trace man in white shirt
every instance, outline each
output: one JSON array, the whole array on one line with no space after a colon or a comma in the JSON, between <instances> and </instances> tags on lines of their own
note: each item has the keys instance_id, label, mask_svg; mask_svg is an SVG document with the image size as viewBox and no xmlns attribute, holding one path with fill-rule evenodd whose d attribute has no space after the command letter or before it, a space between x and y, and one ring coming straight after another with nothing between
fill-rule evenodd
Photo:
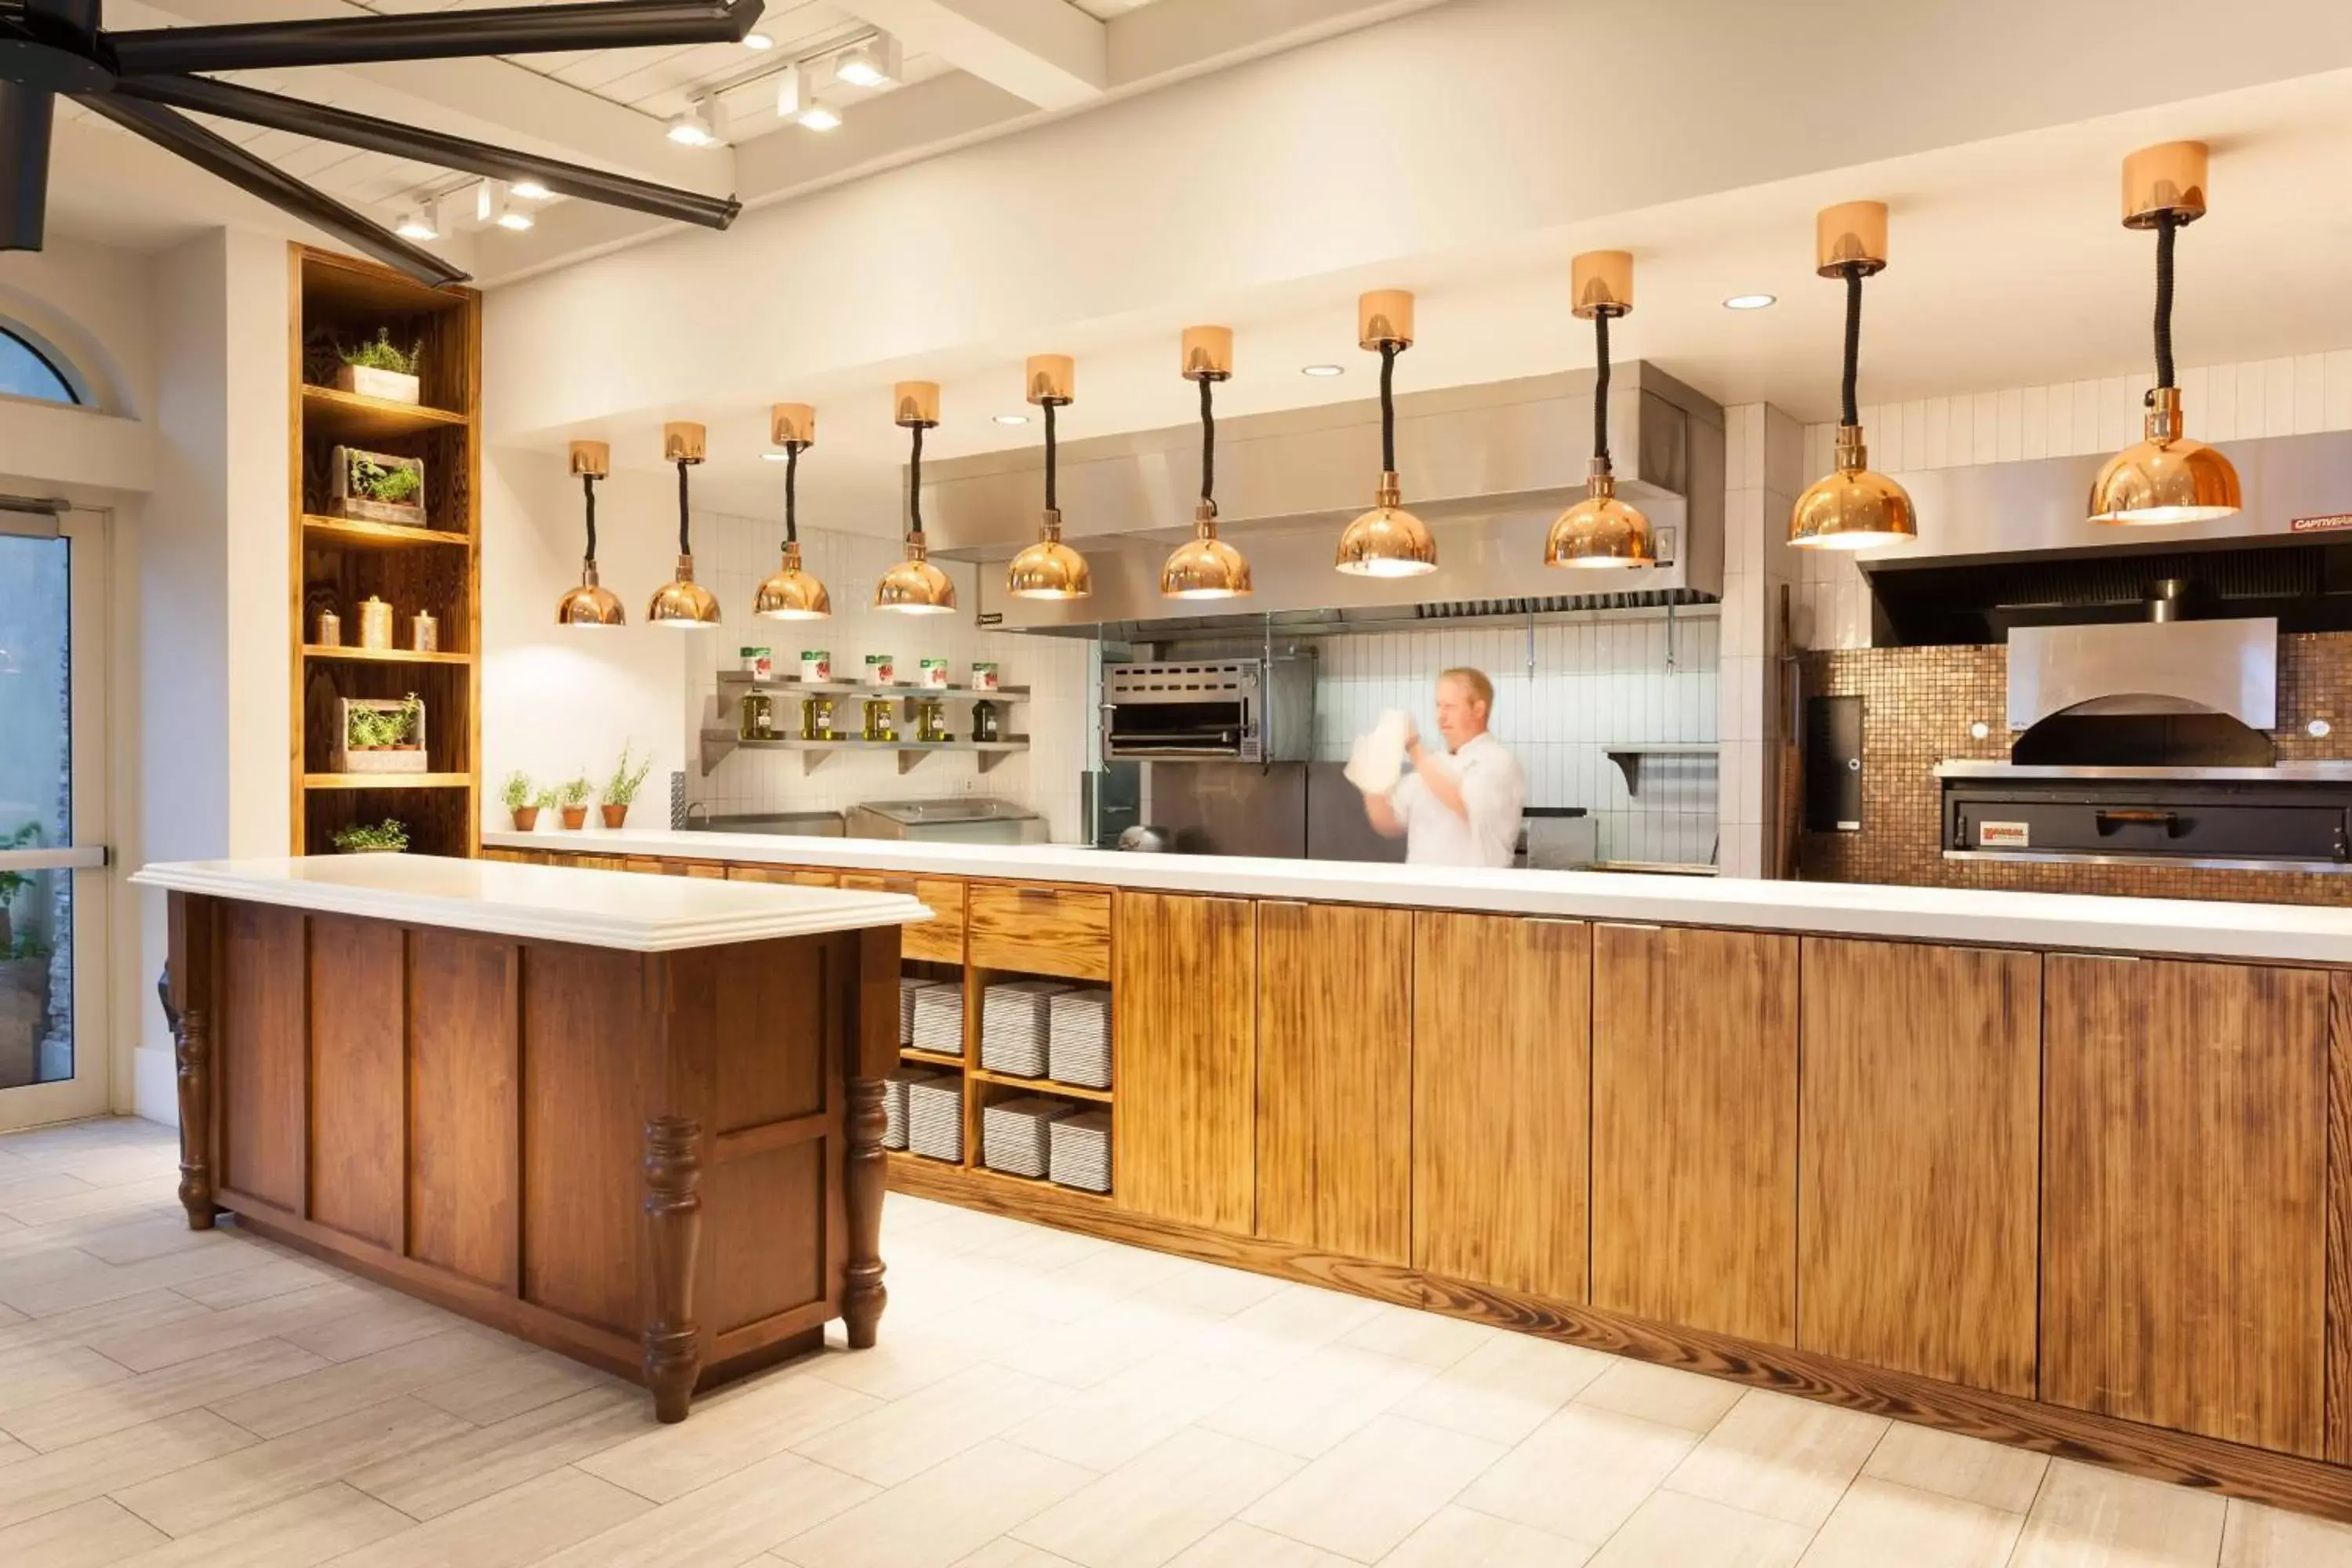
<instances>
[{"instance_id":1,"label":"man in white shirt","mask_svg":"<svg viewBox=\"0 0 2352 1568\"><path fill-rule=\"evenodd\" d=\"M1508 867L1513 864L1525 798L1525 776L1516 759L1487 730L1494 695L1491 680L1476 668L1453 668L1439 676L1436 688L1437 725L1447 749L1444 755L1426 750L1415 734L1406 748L1414 771L1387 794L1366 794L1366 807L1370 826L1384 837L1406 838L1408 864L1463 867Z\"/></svg>"}]
</instances>

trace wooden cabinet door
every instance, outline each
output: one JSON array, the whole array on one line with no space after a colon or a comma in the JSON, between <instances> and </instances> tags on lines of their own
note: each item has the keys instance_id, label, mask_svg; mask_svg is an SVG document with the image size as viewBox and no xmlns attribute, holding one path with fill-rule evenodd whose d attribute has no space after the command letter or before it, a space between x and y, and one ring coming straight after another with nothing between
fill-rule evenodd
<instances>
[{"instance_id":1,"label":"wooden cabinet door","mask_svg":"<svg viewBox=\"0 0 2352 1568\"><path fill-rule=\"evenodd\" d=\"M2029 1398L2035 1391L2042 957L2037 953L1865 941L1806 939L1802 944L1800 1257L1801 1346L1840 1357Z\"/></svg>"},{"instance_id":2,"label":"wooden cabinet door","mask_svg":"<svg viewBox=\"0 0 2352 1568\"><path fill-rule=\"evenodd\" d=\"M1443 1276L1572 1301L1584 1301L1588 1287L1591 928L1581 921L1423 911L1413 916L1412 1265Z\"/></svg>"},{"instance_id":3,"label":"wooden cabinet door","mask_svg":"<svg viewBox=\"0 0 2352 1568\"><path fill-rule=\"evenodd\" d=\"M891 873L844 873L839 881L843 888L913 896L932 910L933 919L903 927L901 950L903 958L960 964L964 961L965 889L961 880Z\"/></svg>"},{"instance_id":4,"label":"wooden cabinet door","mask_svg":"<svg viewBox=\"0 0 2352 1568\"><path fill-rule=\"evenodd\" d=\"M1664 1323L1714 1331L1783 1345L1795 1343L1798 1069L1798 941L1792 937L1746 931L1596 925L1593 974L1592 1304Z\"/></svg>"},{"instance_id":5,"label":"wooden cabinet door","mask_svg":"<svg viewBox=\"0 0 2352 1568\"><path fill-rule=\"evenodd\" d=\"M971 887L968 903L968 961L973 967L1063 976L1085 981L1108 981L1111 976L1112 895L1108 892L1032 884L982 884Z\"/></svg>"},{"instance_id":6,"label":"wooden cabinet door","mask_svg":"<svg viewBox=\"0 0 2352 1568\"><path fill-rule=\"evenodd\" d=\"M1115 984L1116 1199L1122 1207L1151 1216L1246 1236L1254 1224L1257 1064L1255 906L1247 900L1125 892L1118 899L1118 970Z\"/></svg>"},{"instance_id":7,"label":"wooden cabinet door","mask_svg":"<svg viewBox=\"0 0 2352 1568\"><path fill-rule=\"evenodd\" d=\"M1406 910L1341 905L1265 901L1259 904L1257 1234L1340 1256L1405 1264L1411 1252L1412 914Z\"/></svg>"},{"instance_id":8,"label":"wooden cabinet door","mask_svg":"<svg viewBox=\"0 0 2352 1568\"><path fill-rule=\"evenodd\" d=\"M2278 1450L2316 1456L2322 1447L2324 1358L2324 1203L2329 976L2320 971L2053 953L2045 960L2042 1397L2053 1402Z\"/></svg>"}]
</instances>

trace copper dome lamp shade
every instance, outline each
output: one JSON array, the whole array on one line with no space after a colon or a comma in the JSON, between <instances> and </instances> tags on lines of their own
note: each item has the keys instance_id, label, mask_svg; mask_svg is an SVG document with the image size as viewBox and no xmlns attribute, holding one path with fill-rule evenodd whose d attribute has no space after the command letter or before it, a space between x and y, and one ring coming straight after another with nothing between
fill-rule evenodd
<instances>
[{"instance_id":1,"label":"copper dome lamp shade","mask_svg":"<svg viewBox=\"0 0 2352 1568\"><path fill-rule=\"evenodd\" d=\"M1844 280L1846 290L1845 330L1835 471L1807 489L1792 510L1788 539L1790 546L1809 549L1857 551L1915 542L1917 532L1916 510L1906 491L1895 479L1868 468L1868 452L1856 405L1863 280L1886 267L1887 210L1884 202L1857 202L1824 208L1817 216L1817 274Z\"/></svg>"},{"instance_id":2,"label":"copper dome lamp shade","mask_svg":"<svg viewBox=\"0 0 2352 1568\"><path fill-rule=\"evenodd\" d=\"M1248 596L1253 591L1250 565L1240 551L1219 537L1214 490L1214 386L1233 374L1234 334L1230 328L1208 326L1186 329L1182 341L1182 376L1198 384L1202 433L1201 492L1196 509L1195 535L1171 553L1160 573L1160 592L1165 599L1213 600Z\"/></svg>"},{"instance_id":3,"label":"copper dome lamp shade","mask_svg":"<svg viewBox=\"0 0 2352 1568\"><path fill-rule=\"evenodd\" d=\"M720 625L721 612L715 595L695 581L690 542L689 473L705 459L706 432L702 424L675 421L664 426L665 458L676 465L678 478L679 554L676 577L656 593L646 616L650 624L683 630L699 630Z\"/></svg>"},{"instance_id":4,"label":"copper dome lamp shade","mask_svg":"<svg viewBox=\"0 0 2352 1568\"><path fill-rule=\"evenodd\" d=\"M894 393L894 422L910 431L911 452L908 474L908 526L906 537L906 557L878 580L872 603L874 608L906 614L945 614L956 609L955 586L945 572L928 560L921 517L921 463L924 431L939 425L940 388L934 382L898 383Z\"/></svg>"},{"instance_id":5,"label":"copper dome lamp shade","mask_svg":"<svg viewBox=\"0 0 2352 1568\"><path fill-rule=\"evenodd\" d=\"M1396 457L1393 374L1396 356L1412 344L1414 298L1404 290L1381 290L1361 295L1359 305L1360 346L1381 354L1382 470L1374 509L1357 517L1343 532L1335 561L1336 570L1359 576L1398 577L1425 574L1437 569L1436 543L1425 523L1403 508Z\"/></svg>"},{"instance_id":6,"label":"copper dome lamp shade","mask_svg":"<svg viewBox=\"0 0 2352 1568\"><path fill-rule=\"evenodd\" d=\"M1553 522L1546 539L1545 560L1547 566L1586 569L1625 569L1655 564L1652 526L1644 513L1616 497L1608 438L1608 402L1611 380L1609 322L1631 311L1633 301L1633 257L1623 250L1579 254L1572 261L1573 314L1593 321L1596 340L1596 376L1594 391L1594 443L1586 495Z\"/></svg>"},{"instance_id":7,"label":"copper dome lamp shade","mask_svg":"<svg viewBox=\"0 0 2352 1568\"><path fill-rule=\"evenodd\" d=\"M602 441L574 440L570 445L570 471L582 479L584 497L585 542L580 584L565 593L558 604L557 625L579 628L612 628L625 626L625 612L618 596L600 584L596 557L595 484L609 474L609 445Z\"/></svg>"},{"instance_id":8,"label":"copper dome lamp shade","mask_svg":"<svg viewBox=\"0 0 2352 1568\"><path fill-rule=\"evenodd\" d=\"M1090 571L1082 554L1062 542L1062 517L1058 507L1056 410L1074 402L1075 366L1071 356L1041 354L1028 359L1025 374L1027 401L1043 408L1045 430L1045 509L1038 539L1017 554L1008 568L1007 589L1012 596L1041 600L1076 600L1091 595Z\"/></svg>"},{"instance_id":9,"label":"copper dome lamp shade","mask_svg":"<svg viewBox=\"0 0 2352 1568\"><path fill-rule=\"evenodd\" d=\"M2242 510L2242 489L2234 466L2218 451L2184 436L2180 394L2176 382L2172 344L2173 258L2177 231L2206 214L2209 150L2203 142L2179 142L2146 148L2130 155L2124 163L2124 218L2126 228L2156 230L2157 281L2154 331L2158 384L2146 395L2145 438L2109 459L2093 485L2087 508L2091 521L2121 525L2164 525L2214 521Z\"/></svg>"},{"instance_id":10,"label":"copper dome lamp shade","mask_svg":"<svg viewBox=\"0 0 2352 1568\"><path fill-rule=\"evenodd\" d=\"M822 581L803 570L797 534L796 510L796 479L799 456L815 443L815 415L812 405L779 404L772 407L772 441L785 451L785 531L779 570L762 582L756 593L753 609L756 616L777 620L810 620L826 618L831 615L829 594Z\"/></svg>"}]
</instances>

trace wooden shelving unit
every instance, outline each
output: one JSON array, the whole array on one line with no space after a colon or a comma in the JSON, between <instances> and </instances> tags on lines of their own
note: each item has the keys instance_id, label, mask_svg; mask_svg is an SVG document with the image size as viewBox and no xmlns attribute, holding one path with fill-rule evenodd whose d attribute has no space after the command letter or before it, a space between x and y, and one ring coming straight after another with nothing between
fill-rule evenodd
<instances>
[{"instance_id":1,"label":"wooden shelving unit","mask_svg":"<svg viewBox=\"0 0 2352 1568\"><path fill-rule=\"evenodd\" d=\"M289 532L296 585L290 608L293 853L328 854L338 828L392 816L407 824L415 851L470 857L478 851L479 758L480 295L472 289L430 288L372 263L299 245L291 247L289 374L293 390L289 455ZM425 700L429 773L403 774L339 774L331 771L338 699L400 697L413 691ZM425 527L329 516L331 451L340 444L424 461ZM422 402L413 405L334 390L337 345L373 338L382 330L399 343L423 342ZM413 615L426 610L439 622L439 651L316 647L310 640L318 609L332 607L355 642L359 603L373 595L394 606L396 640L406 641Z\"/></svg>"}]
</instances>

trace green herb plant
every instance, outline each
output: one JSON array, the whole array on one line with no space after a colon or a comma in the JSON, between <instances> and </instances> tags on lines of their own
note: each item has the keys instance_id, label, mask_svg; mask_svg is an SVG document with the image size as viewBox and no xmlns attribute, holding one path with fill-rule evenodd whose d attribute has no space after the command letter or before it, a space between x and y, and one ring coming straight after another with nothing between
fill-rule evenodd
<instances>
[{"instance_id":1,"label":"green herb plant","mask_svg":"<svg viewBox=\"0 0 2352 1568\"><path fill-rule=\"evenodd\" d=\"M410 692L396 710L357 706L346 710L346 747L354 750L384 750L414 745L422 721L422 701L417 695Z\"/></svg>"},{"instance_id":2,"label":"green herb plant","mask_svg":"<svg viewBox=\"0 0 2352 1568\"><path fill-rule=\"evenodd\" d=\"M404 505L414 503L422 489L420 470L409 466L380 464L364 453L350 452L348 488L369 500L388 504Z\"/></svg>"},{"instance_id":3,"label":"green herb plant","mask_svg":"<svg viewBox=\"0 0 2352 1568\"><path fill-rule=\"evenodd\" d=\"M563 783L561 787L560 803L562 806L569 808L584 806L594 789L593 784L584 774Z\"/></svg>"},{"instance_id":4,"label":"green herb plant","mask_svg":"<svg viewBox=\"0 0 2352 1568\"><path fill-rule=\"evenodd\" d=\"M562 792L558 786L551 785L538 791L530 804L540 810L553 809L558 805Z\"/></svg>"},{"instance_id":5,"label":"green herb plant","mask_svg":"<svg viewBox=\"0 0 2352 1568\"><path fill-rule=\"evenodd\" d=\"M650 759L641 762L635 769L631 769L631 747L626 742L613 773L603 787L600 798L602 805L625 807L634 802L650 770Z\"/></svg>"},{"instance_id":6,"label":"green herb plant","mask_svg":"<svg viewBox=\"0 0 2352 1568\"><path fill-rule=\"evenodd\" d=\"M380 826L355 825L337 830L331 838L336 850L342 853L372 851L405 851L409 844L408 831L404 824L394 818L386 818Z\"/></svg>"},{"instance_id":7,"label":"green herb plant","mask_svg":"<svg viewBox=\"0 0 2352 1568\"><path fill-rule=\"evenodd\" d=\"M420 339L405 351L392 342L387 329L380 329L376 340L363 341L357 345L339 347L338 353L344 363L354 367L378 370L406 375L417 374L422 357L422 343Z\"/></svg>"},{"instance_id":8,"label":"green herb plant","mask_svg":"<svg viewBox=\"0 0 2352 1568\"><path fill-rule=\"evenodd\" d=\"M37 934L30 931L17 932L10 940L0 943L0 960L35 960L45 961L50 957L53 950L50 944Z\"/></svg>"},{"instance_id":9,"label":"green herb plant","mask_svg":"<svg viewBox=\"0 0 2352 1568\"><path fill-rule=\"evenodd\" d=\"M23 889L30 885L31 874L0 870L0 938L5 938L5 921L8 907ZM38 843L42 828L37 821L27 820L5 837L0 837L0 849L21 849Z\"/></svg>"},{"instance_id":10,"label":"green herb plant","mask_svg":"<svg viewBox=\"0 0 2352 1568\"><path fill-rule=\"evenodd\" d=\"M503 805L510 812L522 810L532 805L532 784L528 773L521 770L515 770L508 775L502 785L501 797Z\"/></svg>"}]
</instances>

